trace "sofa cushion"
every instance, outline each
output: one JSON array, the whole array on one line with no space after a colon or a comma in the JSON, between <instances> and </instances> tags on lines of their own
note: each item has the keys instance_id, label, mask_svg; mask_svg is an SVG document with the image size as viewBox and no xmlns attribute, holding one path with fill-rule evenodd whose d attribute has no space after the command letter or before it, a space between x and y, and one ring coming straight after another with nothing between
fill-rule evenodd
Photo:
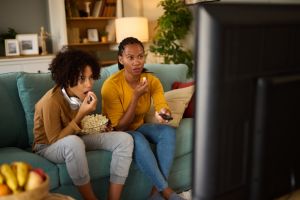
<instances>
[{"instance_id":1,"label":"sofa cushion","mask_svg":"<svg viewBox=\"0 0 300 200\"><path fill-rule=\"evenodd\" d=\"M173 163L170 174L168 180L170 187L176 191L177 190L184 191L182 190L187 190L191 189L192 177L192 155L191 153L180 157L176 158Z\"/></svg>"},{"instance_id":2,"label":"sofa cushion","mask_svg":"<svg viewBox=\"0 0 300 200\"><path fill-rule=\"evenodd\" d=\"M195 105L195 95L194 93L183 115L184 118L192 118L194 117ZM180 82L174 82L172 85L172 89L177 89L181 88L188 87L195 84L195 81L190 81L192 82L184 82L186 83Z\"/></svg>"},{"instance_id":3,"label":"sofa cushion","mask_svg":"<svg viewBox=\"0 0 300 200\"><path fill-rule=\"evenodd\" d=\"M112 65L108 67L101 68L100 77L100 79L96 81L95 82L93 86L93 90L97 97L99 104L98 102L97 107L95 113L101 113L102 111L101 106L102 98L100 94L101 94L101 88L105 80L112 74L118 71L118 69L117 65Z\"/></svg>"},{"instance_id":4,"label":"sofa cushion","mask_svg":"<svg viewBox=\"0 0 300 200\"><path fill-rule=\"evenodd\" d=\"M89 169L89 173L92 181L93 180L99 179L101 178L110 176L110 170L111 156L111 152L103 150L98 150L100 151L88 151L87 154L88 163ZM72 184L72 181L68 174L65 164L58 164L60 181L61 184L64 185Z\"/></svg>"},{"instance_id":5,"label":"sofa cushion","mask_svg":"<svg viewBox=\"0 0 300 200\"><path fill-rule=\"evenodd\" d=\"M0 88L1 94L0 103L1 107L0 116L0 147L13 146L23 148L28 147L28 139L26 131L26 123L23 108L18 95L16 80L18 73L7 73L3 74L0 74Z\"/></svg>"},{"instance_id":6,"label":"sofa cushion","mask_svg":"<svg viewBox=\"0 0 300 200\"><path fill-rule=\"evenodd\" d=\"M33 120L35 108L35 105L37 102L46 92L47 91L54 86L54 83L51 78L50 73L28 73L22 72L17 78L17 83L19 95L25 112L25 114L27 125L27 131L29 140L29 144L32 145L34 137L33 136Z\"/></svg>"},{"instance_id":7,"label":"sofa cushion","mask_svg":"<svg viewBox=\"0 0 300 200\"><path fill-rule=\"evenodd\" d=\"M183 118L180 123L179 127L176 130L176 143L175 158L188 154L192 152L193 144L193 127L194 119L192 118Z\"/></svg>"},{"instance_id":8,"label":"sofa cushion","mask_svg":"<svg viewBox=\"0 0 300 200\"><path fill-rule=\"evenodd\" d=\"M163 86L164 90L164 91L168 91L172 89L172 85L174 81L185 82L188 69L188 67L184 64L145 64L145 69L146 67L149 71L154 73L160 80Z\"/></svg>"},{"instance_id":9,"label":"sofa cushion","mask_svg":"<svg viewBox=\"0 0 300 200\"><path fill-rule=\"evenodd\" d=\"M58 170L56 166L56 165L44 158L38 155L18 148L12 147L7 147L5 148L0 148L0 163L7 163L9 164L15 161L23 161L28 163L32 165L33 168L41 168L49 175L50 179L50 190L59 186Z\"/></svg>"}]
</instances>

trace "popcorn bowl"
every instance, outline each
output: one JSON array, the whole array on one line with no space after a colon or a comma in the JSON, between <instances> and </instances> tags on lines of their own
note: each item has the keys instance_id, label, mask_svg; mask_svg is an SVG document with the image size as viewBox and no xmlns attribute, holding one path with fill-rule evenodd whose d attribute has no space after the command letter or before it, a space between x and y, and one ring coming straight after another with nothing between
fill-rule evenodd
<instances>
[{"instance_id":1,"label":"popcorn bowl","mask_svg":"<svg viewBox=\"0 0 300 200\"><path fill-rule=\"evenodd\" d=\"M81 122L82 129L81 134L85 135L88 134L100 133L109 131L111 127L110 126L110 122L108 118L105 117L107 116L96 114L92 115L89 115L85 117L84 118Z\"/></svg>"},{"instance_id":2,"label":"popcorn bowl","mask_svg":"<svg viewBox=\"0 0 300 200\"><path fill-rule=\"evenodd\" d=\"M99 125L83 129L81 133L81 134L85 135L99 133L105 132L107 131L108 123L100 125Z\"/></svg>"}]
</instances>

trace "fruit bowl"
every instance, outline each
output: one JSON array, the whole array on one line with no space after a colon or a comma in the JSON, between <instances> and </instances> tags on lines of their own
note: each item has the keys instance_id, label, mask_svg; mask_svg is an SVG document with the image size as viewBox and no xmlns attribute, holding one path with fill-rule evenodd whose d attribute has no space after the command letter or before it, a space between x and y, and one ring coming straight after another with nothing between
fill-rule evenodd
<instances>
[{"instance_id":1,"label":"fruit bowl","mask_svg":"<svg viewBox=\"0 0 300 200\"><path fill-rule=\"evenodd\" d=\"M40 168L34 168L29 164L25 162L21 161L15 161L10 164L6 163L0 164L0 200L30 200L32 199L37 200L41 200L48 195L49 187L49 176Z\"/></svg>"},{"instance_id":2,"label":"fruit bowl","mask_svg":"<svg viewBox=\"0 0 300 200\"><path fill-rule=\"evenodd\" d=\"M21 192L16 194L12 194L0 197L0 200L41 200L45 198L49 193L49 177L47 174L46 177L44 181L36 188L31 190Z\"/></svg>"}]
</instances>

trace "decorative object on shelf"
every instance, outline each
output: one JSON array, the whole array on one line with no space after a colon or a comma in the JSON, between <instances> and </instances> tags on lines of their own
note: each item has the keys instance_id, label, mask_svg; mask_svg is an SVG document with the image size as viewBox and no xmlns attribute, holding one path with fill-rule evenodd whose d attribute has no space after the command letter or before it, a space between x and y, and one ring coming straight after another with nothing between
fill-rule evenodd
<instances>
[{"instance_id":1,"label":"decorative object on shelf","mask_svg":"<svg viewBox=\"0 0 300 200\"><path fill-rule=\"evenodd\" d=\"M98 34L98 30L96 29L89 29L87 30L88 40L90 42L98 42L99 41Z\"/></svg>"},{"instance_id":2,"label":"decorative object on shelf","mask_svg":"<svg viewBox=\"0 0 300 200\"><path fill-rule=\"evenodd\" d=\"M188 50L183 47L181 40L184 39L190 29L190 26L193 19L191 12L182 0L161 0L158 6L162 6L164 10L164 14L158 19L158 24L156 28L156 33L153 40L153 43L150 47L150 52L157 54L164 57L164 63L183 63L188 65L189 69L188 76L192 76L193 72L193 58L191 50Z\"/></svg>"},{"instance_id":3,"label":"decorative object on shelf","mask_svg":"<svg viewBox=\"0 0 300 200\"><path fill-rule=\"evenodd\" d=\"M16 56L20 55L19 46L18 41L15 39L5 39L5 55L8 56Z\"/></svg>"},{"instance_id":4,"label":"decorative object on shelf","mask_svg":"<svg viewBox=\"0 0 300 200\"><path fill-rule=\"evenodd\" d=\"M90 3L89 1L84 3L85 5L85 10L87 14L87 17L91 16L90 13L90 8L91 2Z\"/></svg>"},{"instance_id":5,"label":"decorative object on shelf","mask_svg":"<svg viewBox=\"0 0 300 200\"><path fill-rule=\"evenodd\" d=\"M101 7L103 3L103 0L98 0L100 1L96 1L94 4L92 15L94 17L99 17L100 15Z\"/></svg>"},{"instance_id":6,"label":"decorative object on shelf","mask_svg":"<svg viewBox=\"0 0 300 200\"><path fill-rule=\"evenodd\" d=\"M105 29L108 33L108 41L111 42L115 42L116 38L115 24L115 20L110 20L106 26Z\"/></svg>"},{"instance_id":7,"label":"decorative object on shelf","mask_svg":"<svg viewBox=\"0 0 300 200\"><path fill-rule=\"evenodd\" d=\"M20 50L20 54L23 55L37 55L39 54L38 47L38 35L36 34L18 34L17 33L16 38L18 41Z\"/></svg>"},{"instance_id":8,"label":"decorative object on shelf","mask_svg":"<svg viewBox=\"0 0 300 200\"><path fill-rule=\"evenodd\" d=\"M85 44L89 43L89 42L88 38L83 38L82 42Z\"/></svg>"},{"instance_id":9,"label":"decorative object on shelf","mask_svg":"<svg viewBox=\"0 0 300 200\"><path fill-rule=\"evenodd\" d=\"M5 55L5 50L4 43L5 39L15 39L17 32L12 28L8 28L8 31L4 33L1 33L0 36L0 55Z\"/></svg>"},{"instance_id":10,"label":"decorative object on shelf","mask_svg":"<svg viewBox=\"0 0 300 200\"><path fill-rule=\"evenodd\" d=\"M108 41L108 32L105 30L101 31L100 32L101 42L103 43L107 43Z\"/></svg>"},{"instance_id":11,"label":"decorative object on shelf","mask_svg":"<svg viewBox=\"0 0 300 200\"><path fill-rule=\"evenodd\" d=\"M116 39L117 43L120 43L124 38L129 37L134 37L138 39L142 42L147 42L149 38L148 25L148 19L144 17L122 17L124 18L119 18L115 20L116 28Z\"/></svg>"},{"instance_id":12,"label":"decorative object on shelf","mask_svg":"<svg viewBox=\"0 0 300 200\"><path fill-rule=\"evenodd\" d=\"M47 38L49 38L50 34L44 30L44 29L43 25L40 29L39 41L40 43L41 51L41 55L46 55L48 54L47 50L46 43Z\"/></svg>"},{"instance_id":13,"label":"decorative object on shelf","mask_svg":"<svg viewBox=\"0 0 300 200\"><path fill-rule=\"evenodd\" d=\"M8 28L8 31L5 33L1 33L0 36L0 42L3 43L5 39L15 39L15 38L17 34L17 32L12 28Z\"/></svg>"}]
</instances>

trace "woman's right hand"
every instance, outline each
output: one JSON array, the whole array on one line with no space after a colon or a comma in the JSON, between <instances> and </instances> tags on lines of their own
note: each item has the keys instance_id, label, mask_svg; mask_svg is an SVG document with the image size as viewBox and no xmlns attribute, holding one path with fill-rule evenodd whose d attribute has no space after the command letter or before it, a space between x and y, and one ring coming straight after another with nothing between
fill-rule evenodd
<instances>
[{"instance_id":1,"label":"woman's right hand","mask_svg":"<svg viewBox=\"0 0 300 200\"><path fill-rule=\"evenodd\" d=\"M96 110L97 102L97 97L95 93L90 91L89 91L84 99L84 100L81 105L79 109L79 111L81 110L86 115Z\"/></svg>"},{"instance_id":2,"label":"woman's right hand","mask_svg":"<svg viewBox=\"0 0 300 200\"><path fill-rule=\"evenodd\" d=\"M134 90L134 96L136 96L138 98L145 94L146 93L147 93L149 88L148 87L148 82L145 78L145 80L140 82L139 83Z\"/></svg>"}]
</instances>

